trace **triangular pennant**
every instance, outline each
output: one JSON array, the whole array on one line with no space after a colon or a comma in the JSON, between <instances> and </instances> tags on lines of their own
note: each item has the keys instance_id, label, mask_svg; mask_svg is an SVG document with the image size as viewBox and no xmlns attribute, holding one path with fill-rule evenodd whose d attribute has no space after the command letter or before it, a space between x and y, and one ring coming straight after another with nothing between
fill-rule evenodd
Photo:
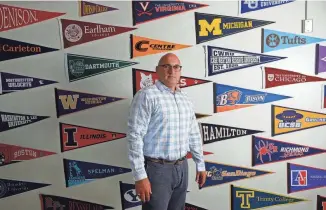
<instances>
[{"instance_id":1,"label":"triangular pennant","mask_svg":"<svg viewBox=\"0 0 326 210\"><path fill-rule=\"evenodd\" d=\"M138 64L137 62L131 62L122 60L110 59L98 57L94 57L81 55L71 54L67 53L69 54L66 54L66 70L68 75L69 81L70 82L71 82L102 74L108 72Z\"/></svg>"},{"instance_id":2,"label":"triangular pennant","mask_svg":"<svg viewBox=\"0 0 326 210\"><path fill-rule=\"evenodd\" d=\"M216 142L240 137L254 134L263 132L265 131L246 129L247 128L234 127L223 125L217 124L203 123L199 123L199 125L203 141L203 144L208 144Z\"/></svg>"},{"instance_id":3,"label":"triangular pennant","mask_svg":"<svg viewBox=\"0 0 326 210\"><path fill-rule=\"evenodd\" d=\"M260 54L244 51L235 50L231 49L216 47L211 46L207 46L207 56L206 61L208 65L208 76L210 76L223 73L241 69L272 62L287 58L288 57L282 57Z\"/></svg>"},{"instance_id":4,"label":"triangular pennant","mask_svg":"<svg viewBox=\"0 0 326 210\"><path fill-rule=\"evenodd\" d=\"M64 48L67 48L82 44L109 37L135 30L137 28L124 27L104 24L89 22L75 20L65 19L61 19L61 24L62 36L63 44Z\"/></svg>"},{"instance_id":5,"label":"triangular pennant","mask_svg":"<svg viewBox=\"0 0 326 210\"><path fill-rule=\"evenodd\" d=\"M70 187L87 183L94 181L97 179L101 179L109 177L127 173L131 172L131 169L127 168L120 167L103 164L75 160L65 159L63 161L64 166L64 170L66 183L66 187Z\"/></svg>"},{"instance_id":6,"label":"triangular pennant","mask_svg":"<svg viewBox=\"0 0 326 210\"><path fill-rule=\"evenodd\" d=\"M282 95L265 92L233 86L214 83L213 89L214 113L223 112L254 106L259 104L263 104L281 100L292 98L293 97Z\"/></svg>"},{"instance_id":7,"label":"triangular pennant","mask_svg":"<svg viewBox=\"0 0 326 210\"><path fill-rule=\"evenodd\" d=\"M97 129L82 126L63 123L59 123L60 127L60 134L61 152L63 152L77 149L111 141L117 140L126 137L126 134L122 133L108 131Z\"/></svg>"},{"instance_id":8,"label":"triangular pennant","mask_svg":"<svg viewBox=\"0 0 326 210\"><path fill-rule=\"evenodd\" d=\"M121 100L124 100L124 98L113 97L93 94L89 93L79 92L60 89L55 88L55 95L56 107L57 115L58 119L61 116L81 111L111 103Z\"/></svg>"},{"instance_id":9,"label":"triangular pennant","mask_svg":"<svg viewBox=\"0 0 326 210\"><path fill-rule=\"evenodd\" d=\"M318 195L317 196L317 210L326 210L326 197L325 197Z\"/></svg>"},{"instance_id":10,"label":"triangular pennant","mask_svg":"<svg viewBox=\"0 0 326 210\"><path fill-rule=\"evenodd\" d=\"M59 50L57 49L51 48L43 46L15 40L0 37L0 61L4 61L19 58L37 55L55 51Z\"/></svg>"},{"instance_id":11,"label":"triangular pennant","mask_svg":"<svg viewBox=\"0 0 326 210\"><path fill-rule=\"evenodd\" d=\"M31 25L37 23L41 22L61 16L67 14L65 13L54 12L38 10L26 8L0 4L1 17L0 28L0 32L6 31Z\"/></svg>"},{"instance_id":12,"label":"triangular pennant","mask_svg":"<svg viewBox=\"0 0 326 210\"><path fill-rule=\"evenodd\" d=\"M256 166L266 164L277 162L290 160L319 154L326 152L326 150L309 146L291 143L286 142L277 140L255 136L253 134L252 139L252 166Z\"/></svg>"},{"instance_id":13,"label":"triangular pennant","mask_svg":"<svg viewBox=\"0 0 326 210\"><path fill-rule=\"evenodd\" d=\"M129 209L127 208L132 208L137 206L141 206L142 205L142 201L140 199L137 195L135 190L135 186L134 184L124 183L121 181L119 181L120 193L121 202L122 210Z\"/></svg>"},{"instance_id":14,"label":"triangular pennant","mask_svg":"<svg viewBox=\"0 0 326 210\"><path fill-rule=\"evenodd\" d=\"M153 39L145 37L137 36L132 34L130 35L131 53L131 58L133 58L150 55L154 54L163 53L169 52L186 48L191 47L191 45L187 45L170 42L166 41Z\"/></svg>"},{"instance_id":15,"label":"triangular pennant","mask_svg":"<svg viewBox=\"0 0 326 210\"><path fill-rule=\"evenodd\" d=\"M232 35L260 27L274 23L273 21L269 21L253 19L231 16L212 14L201 13L195 12L195 20L196 40L196 44L198 44L220 38Z\"/></svg>"},{"instance_id":16,"label":"triangular pennant","mask_svg":"<svg viewBox=\"0 0 326 210\"><path fill-rule=\"evenodd\" d=\"M156 72L152 71L145 70L133 68L132 70L133 84L133 94L135 95L137 91L145 87L153 85L158 80L158 76ZM180 77L179 86L181 88L189 87L193 86L207 83L212 81L195 78L182 76Z\"/></svg>"},{"instance_id":17,"label":"triangular pennant","mask_svg":"<svg viewBox=\"0 0 326 210\"><path fill-rule=\"evenodd\" d=\"M265 82L264 88L268 88L280 86L303 83L312 82L326 81L326 79L324 78L303 74L296 72L288 70L281 69L269 67L263 67L264 75L264 84Z\"/></svg>"},{"instance_id":18,"label":"triangular pennant","mask_svg":"<svg viewBox=\"0 0 326 210\"><path fill-rule=\"evenodd\" d=\"M0 72L0 95L25 90L35 88L52 84L57 83L59 83L57 81L53 81L39 78L32 77L16 74L9 73L5 72Z\"/></svg>"},{"instance_id":19,"label":"triangular pennant","mask_svg":"<svg viewBox=\"0 0 326 210\"><path fill-rule=\"evenodd\" d=\"M287 32L279 31L268 29L263 28L262 31L262 53L274 51L283 49L296 47L315 43L319 42L326 41L326 39L302 35L302 34L291 33Z\"/></svg>"},{"instance_id":20,"label":"triangular pennant","mask_svg":"<svg viewBox=\"0 0 326 210\"><path fill-rule=\"evenodd\" d=\"M205 164L207 176L206 181L202 188L219 185L246 179L254 178L259 176L266 175L274 173L275 172L272 172L250 168L225 164L218 163L207 161L205 161Z\"/></svg>"},{"instance_id":21,"label":"triangular pennant","mask_svg":"<svg viewBox=\"0 0 326 210\"><path fill-rule=\"evenodd\" d=\"M230 189L231 205L231 210L254 209L260 209L277 206L295 204L301 202L306 202L310 200L308 200L300 198L291 197L284 195L263 191L258 189L239 187L241 186L236 186L231 184L230 186L231 190Z\"/></svg>"},{"instance_id":22,"label":"triangular pennant","mask_svg":"<svg viewBox=\"0 0 326 210\"><path fill-rule=\"evenodd\" d=\"M181 1L140 1L132 0L133 25L136 25L159 19L189 11L209 6L209 5L198 3L189 2Z\"/></svg>"},{"instance_id":23,"label":"triangular pennant","mask_svg":"<svg viewBox=\"0 0 326 210\"><path fill-rule=\"evenodd\" d=\"M280 1L262 0L256 1L240 0L240 14L261 10L273 7L279 6L290 3L296 1L294 0L284 0Z\"/></svg>"},{"instance_id":24,"label":"triangular pennant","mask_svg":"<svg viewBox=\"0 0 326 210\"><path fill-rule=\"evenodd\" d=\"M79 14L81 17L86 16L93 15L106 12L118 10L117 8L110 7L103 5L87 1L82 0L80 1L79 2Z\"/></svg>"},{"instance_id":25,"label":"triangular pennant","mask_svg":"<svg viewBox=\"0 0 326 210\"><path fill-rule=\"evenodd\" d=\"M14 196L20 194L37 189L45 187L52 185L50 184L40 183L25 181L16 180L4 179L0 179L0 199L6 198L7 197Z\"/></svg>"},{"instance_id":26,"label":"triangular pennant","mask_svg":"<svg viewBox=\"0 0 326 210\"><path fill-rule=\"evenodd\" d=\"M186 157L187 159L191 159L193 157L191 152L188 152ZM214 154L211 152L203 151L203 155L205 156L206 155Z\"/></svg>"},{"instance_id":27,"label":"triangular pennant","mask_svg":"<svg viewBox=\"0 0 326 210\"><path fill-rule=\"evenodd\" d=\"M40 150L32 148L24 147L19 146L0 143L0 167L3 166L7 165L35 159L51 155L56 154L55 152Z\"/></svg>"},{"instance_id":28,"label":"triangular pennant","mask_svg":"<svg viewBox=\"0 0 326 210\"><path fill-rule=\"evenodd\" d=\"M298 131L326 125L326 114L299 109L274 105L271 106L272 116L272 130L271 134L274 136Z\"/></svg>"},{"instance_id":29,"label":"triangular pennant","mask_svg":"<svg viewBox=\"0 0 326 210\"><path fill-rule=\"evenodd\" d=\"M208 210L206 209L198 206L192 205L194 204L185 203L185 210Z\"/></svg>"},{"instance_id":30,"label":"triangular pennant","mask_svg":"<svg viewBox=\"0 0 326 210\"><path fill-rule=\"evenodd\" d=\"M195 113L196 120L197 119L199 119L212 116L212 115L201 113Z\"/></svg>"},{"instance_id":31,"label":"triangular pennant","mask_svg":"<svg viewBox=\"0 0 326 210\"><path fill-rule=\"evenodd\" d=\"M316 59L315 64L316 62L315 74L323 73L326 72L326 46L322 46L318 44L316 44Z\"/></svg>"},{"instance_id":32,"label":"triangular pennant","mask_svg":"<svg viewBox=\"0 0 326 210\"><path fill-rule=\"evenodd\" d=\"M25 114L15 113L8 112L4 112L0 111L0 132L1 132L13 129L31 124L38 122L45 119L49 118L51 116L41 116Z\"/></svg>"}]
</instances>

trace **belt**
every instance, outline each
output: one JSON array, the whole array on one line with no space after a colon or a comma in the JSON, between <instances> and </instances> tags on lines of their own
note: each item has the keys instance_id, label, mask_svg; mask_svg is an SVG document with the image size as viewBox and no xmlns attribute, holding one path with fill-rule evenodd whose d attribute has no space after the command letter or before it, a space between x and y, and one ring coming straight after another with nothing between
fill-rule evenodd
<instances>
[{"instance_id":1,"label":"belt","mask_svg":"<svg viewBox=\"0 0 326 210\"><path fill-rule=\"evenodd\" d=\"M173 165L177 164L181 164L186 158L186 156L183 157L176 160L169 160L153 158L145 156L145 160L157 163L164 164L173 164Z\"/></svg>"}]
</instances>

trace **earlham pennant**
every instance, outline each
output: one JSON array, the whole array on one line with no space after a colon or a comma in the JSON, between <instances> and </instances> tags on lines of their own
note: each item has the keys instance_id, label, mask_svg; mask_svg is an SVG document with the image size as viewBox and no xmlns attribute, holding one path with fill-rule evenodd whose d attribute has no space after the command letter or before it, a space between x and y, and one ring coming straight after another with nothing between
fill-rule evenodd
<instances>
[{"instance_id":1,"label":"earlham pennant","mask_svg":"<svg viewBox=\"0 0 326 210\"><path fill-rule=\"evenodd\" d=\"M316 52L315 59L316 57L315 64L315 74L323 73L326 72L326 46L321 46L323 45L316 44Z\"/></svg>"},{"instance_id":2,"label":"earlham pennant","mask_svg":"<svg viewBox=\"0 0 326 210\"><path fill-rule=\"evenodd\" d=\"M67 48L86 43L96 40L102 39L131 31L137 29L135 28L126 27L111 25L104 24L82 21L66 19L61 19L61 29L63 44L64 48Z\"/></svg>"},{"instance_id":3,"label":"earlham pennant","mask_svg":"<svg viewBox=\"0 0 326 210\"><path fill-rule=\"evenodd\" d=\"M79 14L81 17L86 16L93 15L106 12L118 10L117 8L110 7L103 5L102 5L88 1L81 0L77 3L79 3Z\"/></svg>"},{"instance_id":4,"label":"earlham pennant","mask_svg":"<svg viewBox=\"0 0 326 210\"><path fill-rule=\"evenodd\" d=\"M326 210L326 197L324 196L317 195L317 206L316 204L317 209L315 210Z\"/></svg>"},{"instance_id":5,"label":"earlham pennant","mask_svg":"<svg viewBox=\"0 0 326 210\"><path fill-rule=\"evenodd\" d=\"M60 134L61 152L69 151L72 150L89 146L116 140L127 137L125 133L112 132L110 131L103 130L87 127L82 126L63 123L59 123L60 130Z\"/></svg>"},{"instance_id":6,"label":"earlham pennant","mask_svg":"<svg viewBox=\"0 0 326 210\"><path fill-rule=\"evenodd\" d=\"M317 148L309 146L286 142L263 137L259 137L252 134L252 166L256 166L266 164L283 161L291 160L293 159L306 157L319 154L326 153L326 149Z\"/></svg>"},{"instance_id":7,"label":"earlham pennant","mask_svg":"<svg viewBox=\"0 0 326 210\"><path fill-rule=\"evenodd\" d=\"M160 53L169 52L186 48L191 47L191 45L178 44L176 43L160 40L139 36L137 36L132 34L130 35L131 51L131 58L133 58L155 54Z\"/></svg>"},{"instance_id":8,"label":"earlham pennant","mask_svg":"<svg viewBox=\"0 0 326 210\"><path fill-rule=\"evenodd\" d=\"M283 134L288 133L304 130L326 125L326 113L320 113L306 110L298 109L288 107L273 105L271 106L272 130L271 135L274 136Z\"/></svg>"},{"instance_id":9,"label":"earlham pennant","mask_svg":"<svg viewBox=\"0 0 326 210\"><path fill-rule=\"evenodd\" d=\"M37 23L41 22L61 16L66 14L67 13L63 13L46 11L32 9L20 7L1 4L0 5L0 32L6 31L31 25Z\"/></svg>"}]
</instances>

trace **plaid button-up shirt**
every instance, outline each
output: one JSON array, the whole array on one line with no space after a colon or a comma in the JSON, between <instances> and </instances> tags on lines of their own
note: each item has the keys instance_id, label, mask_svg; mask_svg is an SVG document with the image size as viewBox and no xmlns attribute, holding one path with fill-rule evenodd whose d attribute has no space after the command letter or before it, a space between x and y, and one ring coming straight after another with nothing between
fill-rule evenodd
<instances>
[{"instance_id":1,"label":"plaid button-up shirt","mask_svg":"<svg viewBox=\"0 0 326 210\"><path fill-rule=\"evenodd\" d=\"M128 157L131 163L132 172L135 181L146 178L147 176L144 166L144 156L155 158L160 158L168 160L176 160L186 155L189 150L196 165L198 171L205 171L205 165L203 155L202 141L194 110L193 105L184 92L179 87L174 93L159 80L153 85L139 90L135 95L132 101L129 114L127 138L128 142Z\"/></svg>"}]
</instances>

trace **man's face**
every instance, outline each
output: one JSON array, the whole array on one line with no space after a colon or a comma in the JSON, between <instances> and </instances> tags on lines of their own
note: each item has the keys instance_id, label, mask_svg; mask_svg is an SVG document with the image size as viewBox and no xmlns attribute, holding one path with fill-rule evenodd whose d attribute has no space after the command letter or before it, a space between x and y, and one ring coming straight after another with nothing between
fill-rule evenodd
<instances>
[{"instance_id":1,"label":"man's face","mask_svg":"<svg viewBox=\"0 0 326 210\"><path fill-rule=\"evenodd\" d=\"M157 73L160 81L162 81L165 85L169 87L173 87L177 85L179 82L181 74L181 67L179 59L175 56L167 56L158 64L157 69Z\"/></svg>"}]
</instances>

